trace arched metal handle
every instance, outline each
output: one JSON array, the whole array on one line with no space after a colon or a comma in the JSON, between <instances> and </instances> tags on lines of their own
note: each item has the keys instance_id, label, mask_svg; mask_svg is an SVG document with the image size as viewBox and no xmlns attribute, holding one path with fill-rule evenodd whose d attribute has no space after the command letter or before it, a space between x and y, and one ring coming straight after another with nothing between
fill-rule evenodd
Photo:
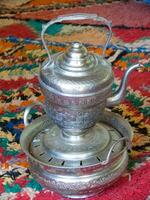
<instances>
[{"instance_id":1,"label":"arched metal handle","mask_svg":"<svg viewBox=\"0 0 150 200\"><path fill-rule=\"evenodd\" d=\"M25 127L26 125L27 127L30 123L28 117L29 119L29 115L32 108L36 106L40 106L41 107L45 110L45 107L43 103L39 102L35 103L34 103L27 107L26 108L25 110L23 119Z\"/></svg>"},{"instance_id":2,"label":"arched metal handle","mask_svg":"<svg viewBox=\"0 0 150 200\"><path fill-rule=\"evenodd\" d=\"M108 27L109 31L106 35L106 42L103 49L103 57L105 54L105 52L109 43L111 39L112 33L111 26L111 22L106 19L103 17L101 17L95 14L91 14L85 13L86 14L80 13L73 13L75 14L64 15L60 16L55 19L52 20L46 24L45 23L42 27L41 38L45 49L46 49L48 56L49 60L47 64L47 65L51 63L52 61L51 55L50 54L46 43L44 37L44 35L48 27L54 24L60 22L68 20L67 21L73 20L71 21L78 20L84 20L89 19L100 22L104 23L107 27Z\"/></svg>"},{"instance_id":3,"label":"arched metal handle","mask_svg":"<svg viewBox=\"0 0 150 200\"><path fill-rule=\"evenodd\" d=\"M119 139L118 139L111 147L107 155L106 160L105 160L101 162L100 163L100 164L105 165L109 163L113 150L117 144L121 142L122 141L126 141L126 145L123 149L122 152L123 152L127 149L131 149L131 145L129 139L127 137L123 137Z\"/></svg>"}]
</instances>

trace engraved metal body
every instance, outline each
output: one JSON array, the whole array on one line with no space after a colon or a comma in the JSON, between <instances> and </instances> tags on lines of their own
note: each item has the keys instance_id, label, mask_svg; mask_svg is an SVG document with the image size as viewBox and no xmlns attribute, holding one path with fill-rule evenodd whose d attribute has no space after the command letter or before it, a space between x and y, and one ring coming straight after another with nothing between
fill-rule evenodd
<instances>
[{"instance_id":1,"label":"engraved metal body","mask_svg":"<svg viewBox=\"0 0 150 200\"><path fill-rule=\"evenodd\" d=\"M111 23L104 18L93 14L81 14L76 14L61 16L49 22L43 27L41 35L43 43L48 55L48 60L45 61L40 68L39 79L42 91L45 97L45 104L37 103L45 109L46 114L33 122L29 125L28 116L30 111L34 105L29 106L25 111L24 118L24 122L27 127L23 132L20 141L22 148L29 158L30 168L33 175L42 185L67 197L80 198L91 196L102 191L111 184L118 179L126 168L128 161L127 149L130 148L130 142L132 138L132 131L130 125L120 116L109 111L107 108L120 103L124 95L128 76L132 70L141 67L139 64L132 66L126 71L120 86L114 95L112 95L112 86L114 79L112 68L110 63L104 58L106 49L110 41L112 33L111 28ZM60 52L51 57L48 48L44 39L44 34L48 27L55 23L65 20L84 20L91 19L103 23L108 27L109 31L106 38L106 43L104 47L102 56L95 54L89 53L83 44L76 42L72 43L66 52Z\"/></svg>"},{"instance_id":2,"label":"engraved metal body","mask_svg":"<svg viewBox=\"0 0 150 200\"><path fill-rule=\"evenodd\" d=\"M60 131L51 131L59 128L46 116L43 116L33 121L22 133L20 142L23 149L29 159L29 164L32 174L37 181L50 190L57 192L66 197L75 198L83 198L91 196L101 192L110 185L114 183L122 174L125 170L128 163L127 149L130 148L130 141L133 135L132 130L128 123L118 115L109 111L105 111L102 118L98 119L101 121L96 125L106 130L99 132L101 136L93 136L92 138L93 131L91 131L81 138L72 138L72 142L69 138L62 137ZM93 139L93 143L89 141L96 137L96 139ZM56 134L58 135L56 141L55 138ZM67 148L64 147L68 144Z\"/></svg>"}]
</instances>

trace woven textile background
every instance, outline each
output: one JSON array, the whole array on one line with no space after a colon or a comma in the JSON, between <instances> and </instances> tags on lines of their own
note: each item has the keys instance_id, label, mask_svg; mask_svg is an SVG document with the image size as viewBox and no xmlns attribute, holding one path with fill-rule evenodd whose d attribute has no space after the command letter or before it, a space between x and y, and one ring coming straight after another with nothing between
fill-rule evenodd
<instances>
[{"instance_id":1,"label":"woven textile background","mask_svg":"<svg viewBox=\"0 0 150 200\"><path fill-rule=\"evenodd\" d=\"M96 13L111 20L113 24L113 34L111 42L105 56L112 64L115 76L114 91L119 84L125 69L141 60L144 64L144 68L135 71L130 75L125 100L119 105L113 108L113 111L121 114L123 118L127 119L131 125L134 131L134 135L128 168L125 174L121 177L119 181L109 188L102 194L88 199L91 200L146 200L150 199L150 120L150 80L149 76L150 58L150 6L142 2L130 1L80 0L1 0L0 3L0 200L59 200L66 199L58 195L45 189L34 180L28 169L28 163L26 157L22 151L19 144L19 140L21 133L24 128L23 119L24 108L33 102L44 101L44 97L41 93L37 77L40 63L46 59L47 55L41 43L40 35L42 24L51 19L59 15L77 12L83 12ZM87 21L66 22L54 25L47 31L46 35L51 53L55 53L60 51L64 51L69 43L75 41L79 41L85 44L89 51L95 52L101 54L103 45L105 41L105 26L99 26L95 21ZM32 117L36 118L42 114L41 110L32 109Z\"/></svg>"}]
</instances>

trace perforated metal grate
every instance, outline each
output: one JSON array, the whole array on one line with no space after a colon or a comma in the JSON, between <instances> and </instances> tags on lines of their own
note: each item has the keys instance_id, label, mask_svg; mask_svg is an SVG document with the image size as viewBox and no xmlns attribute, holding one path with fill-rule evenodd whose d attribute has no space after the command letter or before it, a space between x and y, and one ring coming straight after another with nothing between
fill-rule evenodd
<instances>
[{"instance_id":1,"label":"perforated metal grate","mask_svg":"<svg viewBox=\"0 0 150 200\"><path fill-rule=\"evenodd\" d=\"M64 158L61 154L57 154L57 156L55 156L54 152L50 152L51 146L50 149L49 149L45 147L45 143L46 139L53 140L57 139L58 135L56 134L53 139L52 138L52 133L50 128L42 131L37 134L33 139L31 144L30 145L30 151L31 155L40 161L46 164L58 167L78 167L94 165L104 161L106 158L109 151L112 146L118 139L122 137L120 133L114 128L110 126L103 123L99 123L99 126L103 127L103 128L108 135L109 137L109 141L107 141L107 145L104 146L106 147L101 149L101 146L99 146L100 151L94 152L91 156L87 156L86 151L87 146L86 144L85 149L83 148L85 151L83 155L85 154L81 160L79 159L71 159L71 155L73 155L74 157L75 152L66 152L70 155L69 159L64 159ZM124 146L123 140L117 144L115 146L112 151L112 156L113 156L121 151ZM61 140L62 142L58 145L63 145L64 150L65 148L65 144L67 149L69 147ZM83 144L77 145L76 146L77 151L81 145L84 146L84 142ZM99 133L99 140L101 136L101 133ZM56 146L53 151L58 149ZM53 143L48 143L48 140L47 142L48 144L52 144ZM96 139L98 138L96 135ZM62 133L57 133L60 134L61 134ZM76 152L79 153L79 151ZM60 135L58 136L61 137Z\"/></svg>"}]
</instances>

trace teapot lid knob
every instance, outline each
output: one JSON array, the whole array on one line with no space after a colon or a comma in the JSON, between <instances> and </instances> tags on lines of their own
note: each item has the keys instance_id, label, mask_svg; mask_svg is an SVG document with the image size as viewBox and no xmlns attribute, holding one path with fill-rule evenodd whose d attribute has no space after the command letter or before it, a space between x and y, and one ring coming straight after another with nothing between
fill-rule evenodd
<instances>
[{"instance_id":1,"label":"teapot lid knob","mask_svg":"<svg viewBox=\"0 0 150 200\"><path fill-rule=\"evenodd\" d=\"M82 44L78 42L73 42L69 48L68 48L67 52L61 54L57 56L56 61L56 65L61 71L61 69L66 71L75 72L83 72L88 71L93 68L93 64L95 63L95 56L87 51L86 47Z\"/></svg>"}]
</instances>

